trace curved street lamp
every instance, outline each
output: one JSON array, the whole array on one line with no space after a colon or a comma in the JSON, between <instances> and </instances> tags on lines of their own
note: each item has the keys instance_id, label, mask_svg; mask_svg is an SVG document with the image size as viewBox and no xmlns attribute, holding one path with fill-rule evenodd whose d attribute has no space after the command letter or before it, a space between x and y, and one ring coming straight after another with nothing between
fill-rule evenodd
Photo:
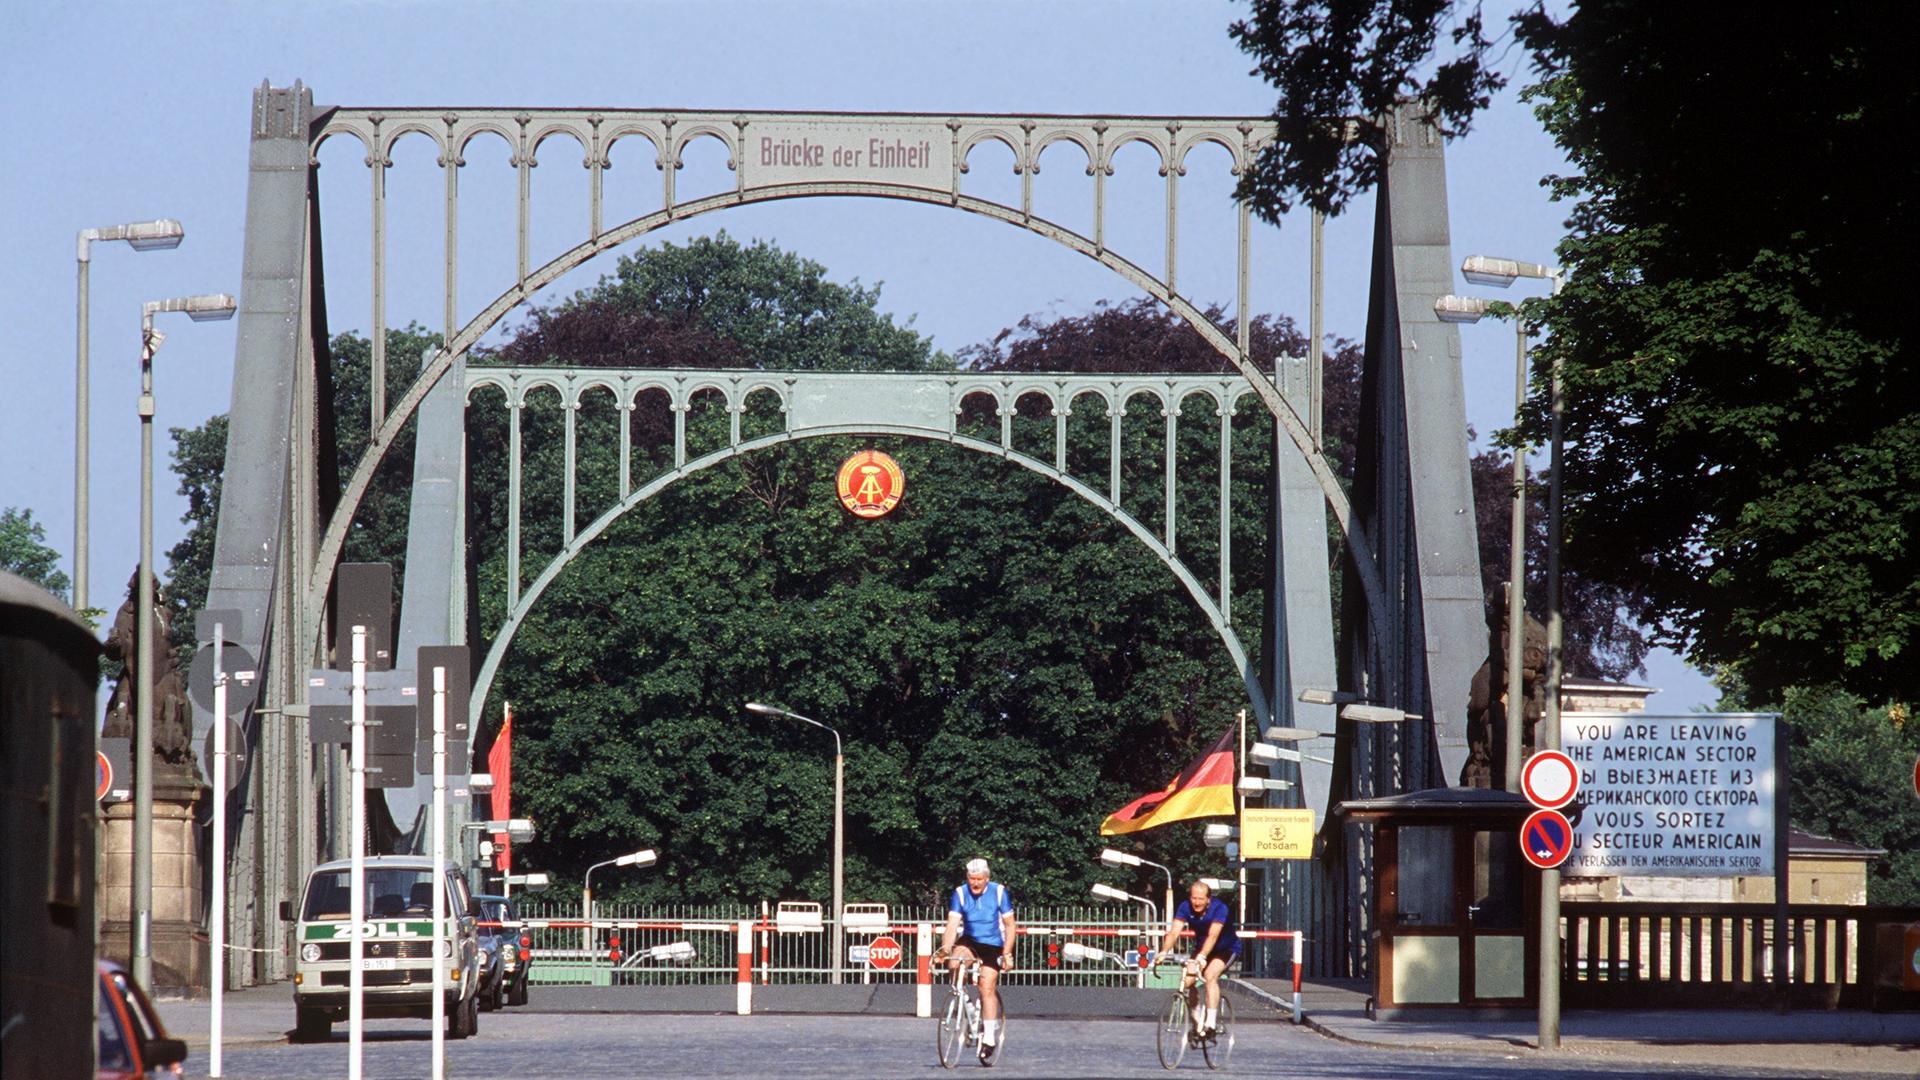
<instances>
[{"instance_id":1,"label":"curved street lamp","mask_svg":"<svg viewBox=\"0 0 1920 1080\"><path fill-rule=\"evenodd\" d=\"M1170 868L1164 865L1130 853L1110 848L1102 850L1099 858L1102 863L1112 866L1150 866L1161 870L1166 878L1165 906L1167 911L1172 912L1174 904L1175 888Z\"/></svg>"},{"instance_id":2,"label":"curved street lamp","mask_svg":"<svg viewBox=\"0 0 1920 1080\"><path fill-rule=\"evenodd\" d=\"M657 861L657 853L651 849L643 849L621 856L592 864L586 871L583 884L583 921L587 924L583 929L584 940L583 947L591 954L593 931L593 912L591 878L593 871L606 866L623 867L627 866L652 867Z\"/></svg>"},{"instance_id":3,"label":"curved street lamp","mask_svg":"<svg viewBox=\"0 0 1920 1080\"><path fill-rule=\"evenodd\" d=\"M778 707L757 702L747 702L744 708L755 715L787 719L810 725L830 733L834 739L834 813L832 879L832 905L833 915L831 984L842 983L841 967L845 959L844 940L843 879L844 857L844 757L840 733L836 728L814 719Z\"/></svg>"},{"instance_id":4,"label":"curved street lamp","mask_svg":"<svg viewBox=\"0 0 1920 1080\"><path fill-rule=\"evenodd\" d=\"M1560 695L1564 672L1564 624L1561 599L1560 564L1563 506L1562 476L1565 402L1561 362L1556 356L1550 370L1550 430L1546 594L1547 618L1546 697L1540 744L1547 749L1560 749ZM1510 259L1473 255L1462 261L1461 274L1472 283L1507 288L1520 278L1549 281L1552 296L1560 294L1566 281L1562 268ZM1539 997L1539 1047L1554 1050L1560 1045L1560 974L1557 928L1549 940L1544 928L1540 943ZM1559 927L1559 869L1542 871L1540 915L1542 928ZM1517 740L1507 763L1508 774L1517 790ZM1517 700L1508 707L1510 740L1519 710ZM1518 635L1510 645L1508 663L1512 682Z\"/></svg>"},{"instance_id":5,"label":"curved street lamp","mask_svg":"<svg viewBox=\"0 0 1920 1080\"><path fill-rule=\"evenodd\" d=\"M138 253L177 247L184 238L184 228L178 221L163 219L154 221L80 230L77 236L76 414L75 463L75 537L73 559L74 568L72 606L77 613L88 608L89 522L90 375L89 368L91 243L125 241Z\"/></svg>"},{"instance_id":6,"label":"curved street lamp","mask_svg":"<svg viewBox=\"0 0 1920 1080\"><path fill-rule=\"evenodd\" d=\"M141 447L140 560L137 581L137 647L136 716L132 749L134 780L134 816L131 931L134 977L144 986L152 986L152 846L153 806L152 727L154 710L152 660L154 656L153 623L155 603L152 546L153 463L152 430L154 407L152 360L166 336L152 326L155 313L183 312L196 322L230 319L237 305L229 294L205 294L144 303L142 310L141 391L138 405Z\"/></svg>"}]
</instances>

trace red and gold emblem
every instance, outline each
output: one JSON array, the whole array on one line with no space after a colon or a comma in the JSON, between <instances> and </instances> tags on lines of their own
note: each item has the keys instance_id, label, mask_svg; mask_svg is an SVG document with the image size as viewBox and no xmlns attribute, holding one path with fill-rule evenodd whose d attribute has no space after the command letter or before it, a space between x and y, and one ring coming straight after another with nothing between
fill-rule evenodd
<instances>
[{"instance_id":1,"label":"red and gold emblem","mask_svg":"<svg viewBox=\"0 0 1920 1080\"><path fill-rule=\"evenodd\" d=\"M839 499L849 512L861 518L877 518L891 511L901 499L904 489L904 474L897 462L886 453L867 449L849 457L838 470L837 487Z\"/></svg>"}]
</instances>

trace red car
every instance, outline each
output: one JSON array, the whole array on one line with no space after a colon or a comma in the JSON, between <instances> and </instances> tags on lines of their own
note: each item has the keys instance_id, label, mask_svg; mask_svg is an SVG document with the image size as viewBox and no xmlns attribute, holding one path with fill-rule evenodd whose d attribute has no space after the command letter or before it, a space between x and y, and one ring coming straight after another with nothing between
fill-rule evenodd
<instances>
[{"instance_id":1,"label":"red car","mask_svg":"<svg viewBox=\"0 0 1920 1080\"><path fill-rule=\"evenodd\" d=\"M98 1069L95 1080L142 1080L153 1075L178 1076L188 1051L184 1041L168 1037L146 995L120 964L100 959L97 963L99 996L98 1007Z\"/></svg>"}]
</instances>

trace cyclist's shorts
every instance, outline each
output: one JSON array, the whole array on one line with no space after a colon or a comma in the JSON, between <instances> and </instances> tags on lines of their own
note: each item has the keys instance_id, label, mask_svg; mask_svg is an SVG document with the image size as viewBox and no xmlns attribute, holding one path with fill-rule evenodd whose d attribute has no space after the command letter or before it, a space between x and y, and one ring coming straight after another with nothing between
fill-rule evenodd
<instances>
[{"instance_id":1,"label":"cyclist's shorts","mask_svg":"<svg viewBox=\"0 0 1920 1080\"><path fill-rule=\"evenodd\" d=\"M1225 968L1222 970L1230 970L1237 966L1241 959L1241 951L1236 951L1228 954L1213 954L1208 957L1208 964L1214 959L1220 959L1225 961Z\"/></svg>"},{"instance_id":2,"label":"cyclist's shorts","mask_svg":"<svg viewBox=\"0 0 1920 1080\"><path fill-rule=\"evenodd\" d=\"M998 944L986 944L967 937L961 937L956 944L967 947L980 962L996 969L1000 968L1000 963L1005 946Z\"/></svg>"}]
</instances>

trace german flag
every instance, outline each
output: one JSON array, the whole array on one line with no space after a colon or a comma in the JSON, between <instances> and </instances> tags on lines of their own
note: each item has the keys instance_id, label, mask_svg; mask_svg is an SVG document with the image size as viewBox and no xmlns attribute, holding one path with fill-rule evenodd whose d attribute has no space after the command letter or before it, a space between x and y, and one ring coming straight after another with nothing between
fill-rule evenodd
<instances>
[{"instance_id":1,"label":"german flag","mask_svg":"<svg viewBox=\"0 0 1920 1080\"><path fill-rule=\"evenodd\" d=\"M1178 821L1211 816L1230 816L1235 812L1236 728L1231 727L1198 758L1193 761L1162 791L1145 795L1114 812L1105 819L1100 830L1102 836L1132 833Z\"/></svg>"}]
</instances>

